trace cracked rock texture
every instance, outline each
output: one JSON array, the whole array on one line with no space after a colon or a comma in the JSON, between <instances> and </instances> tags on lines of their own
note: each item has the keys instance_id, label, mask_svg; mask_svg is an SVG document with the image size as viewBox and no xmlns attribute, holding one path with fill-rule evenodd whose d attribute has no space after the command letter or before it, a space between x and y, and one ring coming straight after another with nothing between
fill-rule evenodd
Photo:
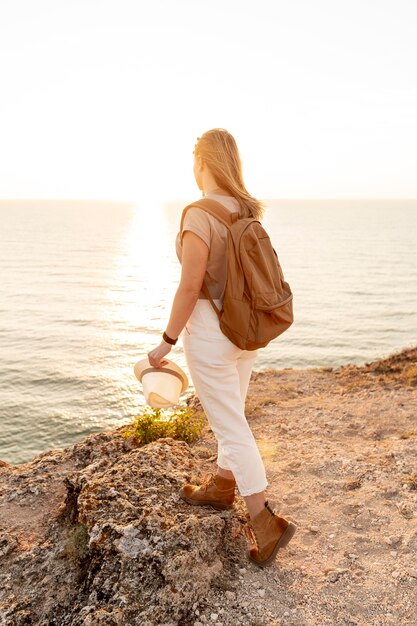
<instances>
[{"instance_id":1,"label":"cracked rock texture","mask_svg":"<svg viewBox=\"0 0 417 626\"><path fill-rule=\"evenodd\" d=\"M195 623L190 617L193 605L200 596L204 597L216 577L228 575L233 567L233 545L230 538L230 514L203 507L197 514L177 496L179 487L192 477L194 468L198 465L198 457L185 442L165 438L140 447L121 436L122 429L91 435L70 448L43 453L28 463L16 466L3 463L0 468L1 501L0 516L0 624L14 626L27 624L58 625L171 625Z\"/></svg>"}]
</instances>

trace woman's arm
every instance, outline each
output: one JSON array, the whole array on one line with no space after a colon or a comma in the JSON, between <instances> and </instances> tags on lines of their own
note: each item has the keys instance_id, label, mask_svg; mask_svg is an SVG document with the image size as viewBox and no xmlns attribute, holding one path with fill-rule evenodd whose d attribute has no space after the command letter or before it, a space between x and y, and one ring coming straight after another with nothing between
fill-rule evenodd
<instances>
[{"instance_id":1,"label":"woman's arm","mask_svg":"<svg viewBox=\"0 0 417 626\"><path fill-rule=\"evenodd\" d=\"M183 329L193 310L200 292L206 271L209 251L207 244L194 232L188 230L184 231L182 243L182 269L180 282L174 298L170 316L166 331L167 335L173 339L177 338Z\"/></svg>"},{"instance_id":2,"label":"woman's arm","mask_svg":"<svg viewBox=\"0 0 417 626\"><path fill-rule=\"evenodd\" d=\"M175 339L179 336L190 316L194 308L200 292L204 278L207 266L209 252L209 248L205 242L195 233L189 230L183 232L181 264L182 268L180 282L174 297L169 320L165 331L169 338ZM166 342L162 339L160 345L147 354L152 367L159 367L165 364L162 358L171 351L172 345Z\"/></svg>"}]
</instances>

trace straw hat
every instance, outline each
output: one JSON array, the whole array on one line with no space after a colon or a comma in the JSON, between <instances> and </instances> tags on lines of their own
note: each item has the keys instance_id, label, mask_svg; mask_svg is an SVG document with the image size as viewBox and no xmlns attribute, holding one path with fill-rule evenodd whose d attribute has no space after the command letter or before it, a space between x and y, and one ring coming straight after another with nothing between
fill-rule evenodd
<instances>
[{"instance_id":1,"label":"straw hat","mask_svg":"<svg viewBox=\"0 0 417 626\"><path fill-rule=\"evenodd\" d=\"M172 406L178 403L179 397L188 387L188 379L185 373L179 366L169 359L164 358L168 363L158 368L152 367L147 357L137 362L134 367L134 373L136 377L142 384L146 402L153 408L164 408Z\"/></svg>"}]
</instances>

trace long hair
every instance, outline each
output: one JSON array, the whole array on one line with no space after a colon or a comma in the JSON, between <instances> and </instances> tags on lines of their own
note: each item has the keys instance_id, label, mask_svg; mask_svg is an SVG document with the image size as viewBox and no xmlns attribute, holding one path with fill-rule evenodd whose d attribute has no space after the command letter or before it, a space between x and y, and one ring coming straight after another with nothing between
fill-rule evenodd
<instances>
[{"instance_id":1,"label":"long hair","mask_svg":"<svg viewBox=\"0 0 417 626\"><path fill-rule=\"evenodd\" d=\"M245 187L243 180L241 160L235 139L228 131L222 128L215 128L205 132L201 137L198 137L193 153L204 161L210 170L215 180L219 187L227 191L238 200L240 207L240 214L241 218L250 217L261 220L265 209L264 204L249 194Z\"/></svg>"}]
</instances>

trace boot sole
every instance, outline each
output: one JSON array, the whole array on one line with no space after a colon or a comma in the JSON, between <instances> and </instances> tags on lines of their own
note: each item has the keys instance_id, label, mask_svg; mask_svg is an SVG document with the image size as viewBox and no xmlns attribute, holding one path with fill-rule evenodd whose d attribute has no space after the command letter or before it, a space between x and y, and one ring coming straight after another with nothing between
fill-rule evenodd
<instances>
[{"instance_id":1,"label":"boot sole","mask_svg":"<svg viewBox=\"0 0 417 626\"><path fill-rule=\"evenodd\" d=\"M190 504L199 506L200 505L208 505L212 507L217 510L222 510L229 509L233 508L233 504L228 505L223 503L217 503L212 501L198 500L200 501L193 500L184 495L182 492L179 492L180 497L185 501Z\"/></svg>"},{"instance_id":2,"label":"boot sole","mask_svg":"<svg viewBox=\"0 0 417 626\"><path fill-rule=\"evenodd\" d=\"M286 529L278 541L269 557L263 561L259 561L251 557L249 552L247 553L249 560L258 566L263 567L267 565L272 562L275 558L278 550L286 546L292 538L297 530L297 526L293 523L289 521Z\"/></svg>"}]
</instances>

